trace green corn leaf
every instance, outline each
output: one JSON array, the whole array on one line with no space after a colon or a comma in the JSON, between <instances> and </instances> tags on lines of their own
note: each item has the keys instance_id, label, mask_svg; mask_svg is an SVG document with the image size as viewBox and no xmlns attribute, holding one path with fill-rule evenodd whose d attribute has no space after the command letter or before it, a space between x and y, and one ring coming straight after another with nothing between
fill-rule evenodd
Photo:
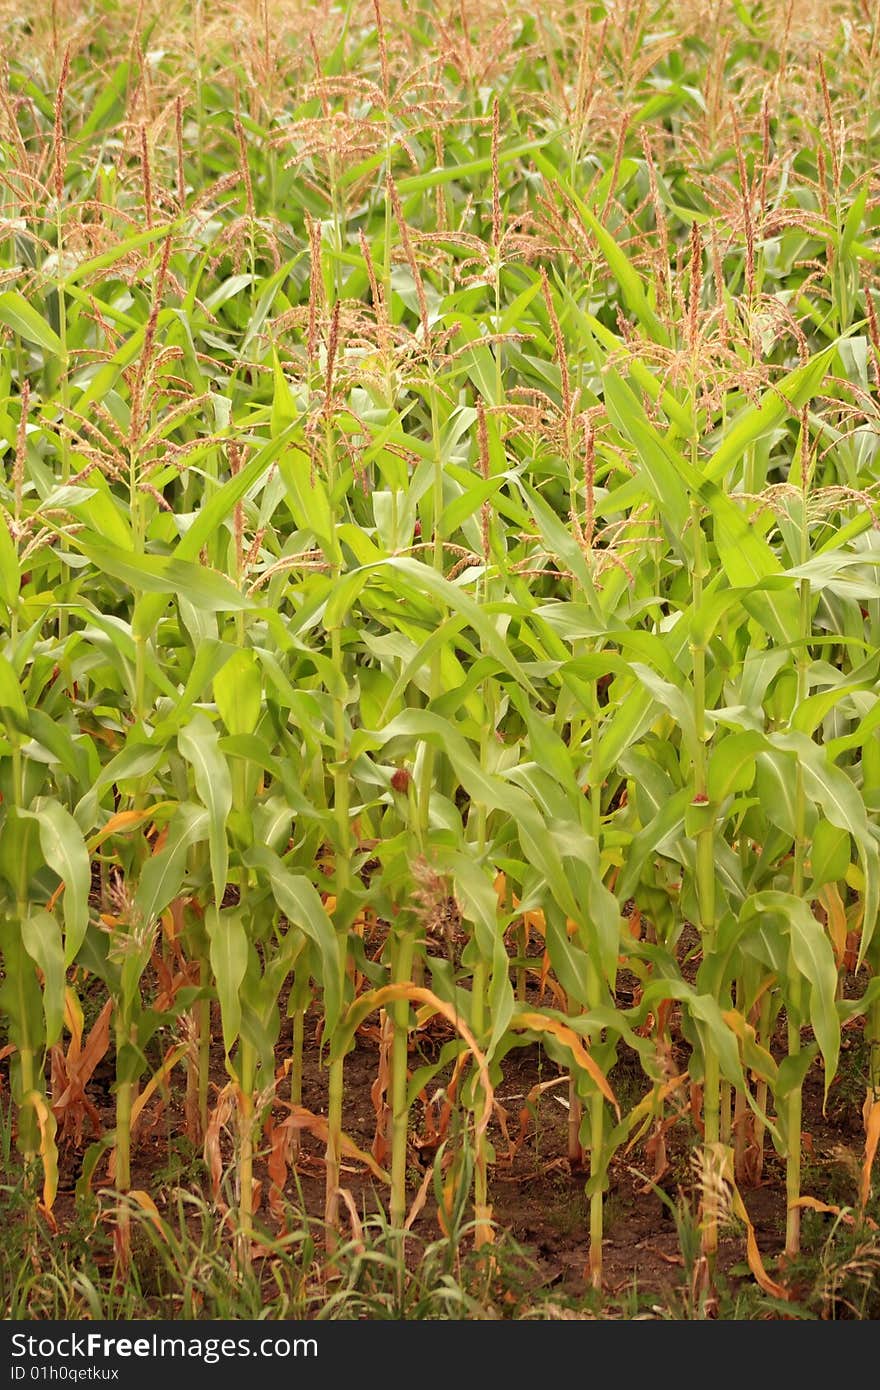
<instances>
[{"instance_id":1,"label":"green corn leaf","mask_svg":"<svg viewBox=\"0 0 880 1390\"><path fill-rule=\"evenodd\" d=\"M98 804L102 794L115 783L149 775L157 766L163 756L164 748L160 745L130 742L105 764L92 787L87 790L74 810L75 818L84 831L88 831L98 820Z\"/></svg>"},{"instance_id":2,"label":"green corn leaf","mask_svg":"<svg viewBox=\"0 0 880 1390\"><path fill-rule=\"evenodd\" d=\"M789 759L780 755L776 749L758 754L756 762L756 791L763 814L769 822L793 839L797 831L797 818L793 769Z\"/></svg>"},{"instance_id":3,"label":"green corn leaf","mask_svg":"<svg viewBox=\"0 0 880 1390\"><path fill-rule=\"evenodd\" d=\"M629 682L618 678L613 684L609 693L615 706L613 719L605 721L599 738L598 761L598 776L604 780L627 750L635 742L650 728L656 717L653 695L643 685L633 689ZM684 617L680 617L661 638L668 651L669 658L677 664L685 661L688 644L688 625ZM621 695L618 686L618 679L625 693Z\"/></svg>"},{"instance_id":4,"label":"green corn leaf","mask_svg":"<svg viewBox=\"0 0 880 1390\"><path fill-rule=\"evenodd\" d=\"M340 556L334 533L334 526L329 496L323 478L316 475L312 460L303 449L294 448L284 451L279 460L279 470L284 481L291 510L298 526L312 532L329 560L338 562Z\"/></svg>"},{"instance_id":5,"label":"green corn leaf","mask_svg":"<svg viewBox=\"0 0 880 1390\"><path fill-rule=\"evenodd\" d=\"M441 535L450 537L494 495L506 482L505 477L497 476L484 479L478 477L457 497L445 507L441 518L440 527Z\"/></svg>"},{"instance_id":6,"label":"green corn leaf","mask_svg":"<svg viewBox=\"0 0 880 1390\"><path fill-rule=\"evenodd\" d=\"M409 175L398 180L398 191L402 197L409 197L414 194L434 189L450 182L459 182L491 171L492 159L487 155L447 167L436 167L420 174ZM541 146L549 141L550 136L538 136L534 141L500 149L497 160L501 167L520 159L535 158ZM354 180L360 166L355 166L346 171L348 179Z\"/></svg>"},{"instance_id":7,"label":"green corn leaf","mask_svg":"<svg viewBox=\"0 0 880 1390\"><path fill-rule=\"evenodd\" d=\"M3 970L0 976L0 1010L3 1014L11 1041L19 1048L29 1048L36 1052L43 1047L47 1028L41 991L31 955L24 947L21 925L17 919L0 914L0 946L2 950Z\"/></svg>"},{"instance_id":8,"label":"green corn leaf","mask_svg":"<svg viewBox=\"0 0 880 1390\"><path fill-rule=\"evenodd\" d=\"M74 779L79 779L83 769L76 757L83 749L72 741L70 727L50 719L41 709L31 709L28 726L36 744L26 744L23 749L25 756L35 756L35 745L39 745L48 752L57 763Z\"/></svg>"},{"instance_id":9,"label":"green corn leaf","mask_svg":"<svg viewBox=\"0 0 880 1390\"><path fill-rule=\"evenodd\" d=\"M62 1031L64 1012L65 980L65 956L61 930L57 921L49 912L37 910L23 918L21 924L22 943L26 952L43 973L42 1000L46 1026L45 1046L51 1047L59 1040Z\"/></svg>"},{"instance_id":10,"label":"green corn leaf","mask_svg":"<svg viewBox=\"0 0 880 1390\"><path fill-rule=\"evenodd\" d=\"M35 816L31 812L19 811L14 805L6 808L0 835L0 887L4 878L15 900L21 901L28 897L30 881L45 862L39 842L39 827Z\"/></svg>"},{"instance_id":11,"label":"green corn leaf","mask_svg":"<svg viewBox=\"0 0 880 1390\"><path fill-rule=\"evenodd\" d=\"M760 439L764 438L817 394L837 352L836 344L824 350L805 364L793 370L765 392L757 404L748 406L730 426L707 466L706 477L715 482L721 482L741 464L749 448Z\"/></svg>"},{"instance_id":12,"label":"green corn leaf","mask_svg":"<svg viewBox=\"0 0 880 1390\"><path fill-rule=\"evenodd\" d=\"M722 1076L735 1085L743 1085L742 1072L736 1036L724 1019L719 1004L711 995L700 993L684 980L672 978L653 979L646 987L639 1004L639 1015L647 1014L661 999L676 999L681 1001L685 1009L698 1025L698 1032L708 1035L717 1054Z\"/></svg>"},{"instance_id":13,"label":"green corn leaf","mask_svg":"<svg viewBox=\"0 0 880 1390\"><path fill-rule=\"evenodd\" d=\"M692 703L679 686L661 678L651 668L640 662L631 662L630 665L633 672L650 693L658 705L669 713L681 730L691 757L695 756L697 745L696 730Z\"/></svg>"},{"instance_id":14,"label":"green corn leaf","mask_svg":"<svg viewBox=\"0 0 880 1390\"><path fill-rule=\"evenodd\" d=\"M6 523L4 510L0 507L0 598L11 610L18 601L21 581L18 557Z\"/></svg>"},{"instance_id":15,"label":"green corn leaf","mask_svg":"<svg viewBox=\"0 0 880 1390\"><path fill-rule=\"evenodd\" d=\"M144 322L126 339L111 357L98 368L75 403L76 409L82 414L96 401L102 401L115 390L124 371L136 361L143 351L147 326ZM165 308L160 311L156 325L159 334L164 334L176 317L175 311ZM129 243L123 243L127 251Z\"/></svg>"},{"instance_id":16,"label":"green corn leaf","mask_svg":"<svg viewBox=\"0 0 880 1390\"><path fill-rule=\"evenodd\" d=\"M228 1057L238 1037L241 1026L241 1009L240 992L247 968L248 958L248 940L240 908L220 910L213 908L207 913L206 922L209 939L209 958L219 1000L224 1047Z\"/></svg>"},{"instance_id":17,"label":"green corn leaf","mask_svg":"<svg viewBox=\"0 0 880 1390\"><path fill-rule=\"evenodd\" d=\"M254 808L255 836L258 844L275 852L285 850L290 840L294 821L294 809L281 796L270 796Z\"/></svg>"},{"instance_id":18,"label":"green corn leaf","mask_svg":"<svg viewBox=\"0 0 880 1390\"><path fill-rule=\"evenodd\" d=\"M784 1057L779 1064L776 1081L773 1089L779 1113L778 1122L784 1126L785 1111L782 1105L804 1082L817 1054L818 1048L814 1045L803 1047L795 1054Z\"/></svg>"},{"instance_id":19,"label":"green corn leaf","mask_svg":"<svg viewBox=\"0 0 880 1390\"><path fill-rule=\"evenodd\" d=\"M229 856L226 825L232 805L231 777L228 765L217 747L219 736L218 731L205 714L199 711L178 734L178 746L181 756L192 766L196 789L202 803L208 812L208 838L215 903L220 905L227 885Z\"/></svg>"},{"instance_id":20,"label":"green corn leaf","mask_svg":"<svg viewBox=\"0 0 880 1390\"><path fill-rule=\"evenodd\" d=\"M864 182L855 197L847 213L840 245L840 252L841 258L848 256L853 247L865 214L869 192L869 184Z\"/></svg>"},{"instance_id":21,"label":"green corn leaf","mask_svg":"<svg viewBox=\"0 0 880 1390\"><path fill-rule=\"evenodd\" d=\"M74 516L91 529L92 533L98 533L104 542L109 542L124 551L130 551L133 545L131 526L117 500L111 496L105 479L95 470L90 476L91 487L85 497L72 496L66 504ZM74 494L87 493L85 488L73 488L69 491Z\"/></svg>"},{"instance_id":22,"label":"green corn leaf","mask_svg":"<svg viewBox=\"0 0 880 1390\"><path fill-rule=\"evenodd\" d=\"M180 226L180 222L171 222L123 238L114 246L94 257L79 262L67 272L64 283L67 288L86 277L91 277L156 242L164 239ZM132 355L136 355L136 346Z\"/></svg>"},{"instance_id":23,"label":"green corn leaf","mask_svg":"<svg viewBox=\"0 0 880 1390\"><path fill-rule=\"evenodd\" d=\"M535 518L542 536L551 554L557 557L575 576L582 588L589 606L601 628L605 621L597 600L594 583L581 550L570 531L560 520L558 516L536 490L520 479L519 485Z\"/></svg>"},{"instance_id":24,"label":"green corn leaf","mask_svg":"<svg viewBox=\"0 0 880 1390\"><path fill-rule=\"evenodd\" d=\"M148 859L142 868L135 896L135 904L144 920L150 922L157 920L162 912L179 892L186 867L187 852L190 846L205 839L208 831L209 813L199 805L183 803L171 820L163 848Z\"/></svg>"},{"instance_id":25,"label":"green corn leaf","mask_svg":"<svg viewBox=\"0 0 880 1390\"><path fill-rule=\"evenodd\" d=\"M825 1099L837 1070L840 1045L840 1022L836 1006L837 972L833 950L827 934L804 900L792 894L769 890L754 895L747 900L742 916L745 920L765 914L777 916L783 923L789 937L792 961L801 978L809 986L809 1018L825 1065Z\"/></svg>"},{"instance_id":26,"label":"green corn leaf","mask_svg":"<svg viewBox=\"0 0 880 1390\"><path fill-rule=\"evenodd\" d=\"M708 796L713 803L721 803L728 795L749 791L755 778L756 755L768 746L763 734L756 731L746 730L721 739L713 748L710 754L708 772Z\"/></svg>"},{"instance_id":27,"label":"green corn leaf","mask_svg":"<svg viewBox=\"0 0 880 1390\"><path fill-rule=\"evenodd\" d=\"M114 663L122 678L127 681L136 661L135 639L129 624L115 615L99 612L93 606L84 607L78 604L72 606L72 611L85 620L90 641L99 645L95 636L95 629L109 639L103 646L106 651L112 650ZM179 693L158 661L151 647L148 643L145 648L144 657L146 674L159 691L174 700ZM162 606L167 605L167 599L162 599ZM128 663L127 671L124 663Z\"/></svg>"},{"instance_id":28,"label":"green corn leaf","mask_svg":"<svg viewBox=\"0 0 880 1390\"><path fill-rule=\"evenodd\" d=\"M675 397L670 389L665 388L646 363L637 356L630 355L626 363L628 375L638 388L654 401L659 403L669 418L678 428L685 438L690 438L694 431L694 422L690 410ZM609 355L622 353L625 349L624 341L591 314L580 308L569 291L563 286L568 310L583 327L586 335L595 340L594 351L598 365L603 367Z\"/></svg>"},{"instance_id":29,"label":"green corn leaf","mask_svg":"<svg viewBox=\"0 0 880 1390\"><path fill-rule=\"evenodd\" d=\"M576 807L582 796L575 778L571 754L562 738L556 733L548 719L536 713L524 698L521 707L528 731L530 752L535 761L563 787Z\"/></svg>"},{"instance_id":30,"label":"green corn leaf","mask_svg":"<svg viewBox=\"0 0 880 1390\"><path fill-rule=\"evenodd\" d=\"M849 833L828 821L820 819L814 828L810 857L810 870L812 881L810 892L811 896L817 896L819 890L823 885L843 880L850 866L851 856L851 845Z\"/></svg>"},{"instance_id":31,"label":"green corn leaf","mask_svg":"<svg viewBox=\"0 0 880 1390\"><path fill-rule=\"evenodd\" d=\"M647 417L637 397L614 372L606 372L604 388L610 416L622 433L633 441L652 496L676 546L691 517L691 500L699 498L712 514L718 555L730 586L743 590L742 605L782 644L793 642L798 630L798 607L793 578L786 587L781 562L741 509L704 474L700 472L672 445Z\"/></svg>"},{"instance_id":32,"label":"green corn leaf","mask_svg":"<svg viewBox=\"0 0 880 1390\"><path fill-rule=\"evenodd\" d=\"M481 638L487 652L535 699L540 698L536 689L513 656L484 609L469 595L425 564L409 557L393 557L362 569L350 571L324 605L325 623L330 627L341 622L348 607L371 580L390 582L403 597L411 594L426 595L445 605L462 616Z\"/></svg>"},{"instance_id":33,"label":"green corn leaf","mask_svg":"<svg viewBox=\"0 0 880 1390\"><path fill-rule=\"evenodd\" d=\"M613 236L577 194L570 184L561 178L558 171L547 157L538 149L532 153L533 161L552 185L563 191L566 201L575 208L585 227L595 240L612 275L619 285L626 305L655 343L668 344L667 330L649 303L641 277Z\"/></svg>"},{"instance_id":34,"label":"green corn leaf","mask_svg":"<svg viewBox=\"0 0 880 1390\"><path fill-rule=\"evenodd\" d=\"M857 845L865 877L863 924L860 943L859 964L863 961L874 934L880 910L880 853L874 832L869 823L864 803L857 789L844 772L828 760L826 751L801 733L770 735L770 743L796 755L801 765L805 791L808 797L819 805L830 824L849 833Z\"/></svg>"},{"instance_id":35,"label":"green corn leaf","mask_svg":"<svg viewBox=\"0 0 880 1390\"><path fill-rule=\"evenodd\" d=\"M255 734L240 734L219 738L218 750L225 757L230 756L243 759L268 772L275 779L282 781L284 776L282 765L269 752L269 741Z\"/></svg>"},{"instance_id":36,"label":"green corn leaf","mask_svg":"<svg viewBox=\"0 0 880 1390\"><path fill-rule=\"evenodd\" d=\"M235 652L213 678L213 689L217 707L229 733L233 735L249 735L255 731L262 709L262 684L254 653L246 648Z\"/></svg>"},{"instance_id":37,"label":"green corn leaf","mask_svg":"<svg viewBox=\"0 0 880 1390\"><path fill-rule=\"evenodd\" d=\"M515 1001L510 976L510 964L499 922L497 897L492 881L468 856L457 852L449 860L454 874L455 894L461 906L463 917L474 924L475 937L481 958L490 963L488 998L491 1035L487 1048L487 1057L491 1057L505 1035L514 1011Z\"/></svg>"},{"instance_id":38,"label":"green corn leaf","mask_svg":"<svg viewBox=\"0 0 880 1390\"><path fill-rule=\"evenodd\" d=\"M589 952L598 970L600 979L606 981L613 990L621 948L621 915L618 899L603 882L598 841L579 827L574 827L570 836L575 852L566 857L566 867L577 895L575 920L582 943ZM599 996L590 999L591 1006L596 1007Z\"/></svg>"},{"instance_id":39,"label":"green corn leaf","mask_svg":"<svg viewBox=\"0 0 880 1390\"><path fill-rule=\"evenodd\" d=\"M580 942L569 935L566 916L555 901L549 901L544 912L546 939L546 947L554 972L568 999L583 1007L590 1006L588 983L590 976L590 959Z\"/></svg>"},{"instance_id":40,"label":"green corn leaf","mask_svg":"<svg viewBox=\"0 0 880 1390\"><path fill-rule=\"evenodd\" d=\"M624 900L636 892L641 872L649 856L674 836L676 841L684 832L684 819L685 811L692 798L692 788L686 787L676 792L664 802L650 822L635 836L628 849L617 887Z\"/></svg>"},{"instance_id":41,"label":"green corn leaf","mask_svg":"<svg viewBox=\"0 0 880 1390\"><path fill-rule=\"evenodd\" d=\"M610 419L617 429L635 445L649 494L653 497L661 516L678 539L683 536L690 517L688 487L683 479L684 461L666 442L663 435L647 418L636 396L614 370L606 370L603 379L604 393Z\"/></svg>"},{"instance_id":42,"label":"green corn leaf","mask_svg":"<svg viewBox=\"0 0 880 1390\"><path fill-rule=\"evenodd\" d=\"M123 103L127 92L132 65L128 59L117 64L110 77L98 94L90 112L80 128L77 137L77 144L83 144L109 123L111 117Z\"/></svg>"},{"instance_id":43,"label":"green corn leaf","mask_svg":"<svg viewBox=\"0 0 880 1390\"><path fill-rule=\"evenodd\" d=\"M63 353L62 343L58 336L42 316L25 297L12 289L0 293L0 322L6 325L21 337L41 348L48 354L61 357Z\"/></svg>"},{"instance_id":44,"label":"green corn leaf","mask_svg":"<svg viewBox=\"0 0 880 1390\"><path fill-rule=\"evenodd\" d=\"M370 735L379 747L399 738L408 742L423 739L440 749L449 760L462 785L471 797L489 810L497 810L513 818L525 854L531 864L545 877L548 886L566 913L575 918L579 915L578 906L570 887L559 852L547 830L547 825L530 796L504 779L484 770L467 745L466 741L450 722L428 711L408 710L394 718L379 735Z\"/></svg>"},{"instance_id":45,"label":"green corn leaf","mask_svg":"<svg viewBox=\"0 0 880 1390\"><path fill-rule=\"evenodd\" d=\"M84 938L88 922L88 903L91 884L90 859L80 827L72 815L56 799L40 798L34 803L33 812L38 822L40 843L46 862L64 883L63 912L65 927L64 951L66 964L72 964Z\"/></svg>"},{"instance_id":46,"label":"green corn leaf","mask_svg":"<svg viewBox=\"0 0 880 1390\"><path fill-rule=\"evenodd\" d=\"M297 419L299 412L294 396L283 370L277 351L273 346L272 354L273 366L273 388L272 411L270 419L272 436L278 436Z\"/></svg>"},{"instance_id":47,"label":"green corn leaf","mask_svg":"<svg viewBox=\"0 0 880 1390\"><path fill-rule=\"evenodd\" d=\"M203 547L209 542L240 500L264 478L276 458L288 444L296 425L285 427L282 434L271 440L239 471L214 492L202 506L178 543L173 558L181 562L193 562L197 560ZM162 594L147 594L138 605L138 617L141 631L146 634L152 633L168 602L163 589ZM227 580L227 591L231 588L236 595L236 602L229 605L227 612L250 606Z\"/></svg>"},{"instance_id":48,"label":"green corn leaf","mask_svg":"<svg viewBox=\"0 0 880 1390\"><path fill-rule=\"evenodd\" d=\"M292 926L302 931L316 947L321 961L324 1009L328 1030L332 1031L341 1016L344 984L339 942L336 931L314 886L305 876L292 873L272 850L264 846L254 846L245 856L246 865L266 875L277 905Z\"/></svg>"},{"instance_id":49,"label":"green corn leaf","mask_svg":"<svg viewBox=\"0 0 880 1390\"><path fill-rule=\"evenodd\" d=\"M10 662L0 654L0 716L11 731L16 730L25 734L28 729L28 710L21 689L20 682Z\"/></svg>"},{"instance_id":50,"label":"green corn leaf","mask_svg":"<svg viewBox=\"0 0 880 1390\"><path fill-rule=\"evenodd\" d=\"M217 571L176 558L151 555L136 555L97 540L87 539L81 534L69 538L72 544L94 564L99 571L123 582L136 593L151 593L184 596L195 608L211 612L244 610L250 607L250 603L228 579ZM136 613L133 629L136 636L149 634L145 615Z\"/></svg>"},{"instance_id":51,"label":"green corn leaf","mask_svg":"<svg viewBox=\"0 0 880 1390\"><path fill-rule=\"evenodd\" d=\"M784 589L779 587L782 574L782 564L750 520L729 497L711 483L705 482L700 488L700 493L712 512L718 556L731 586L755 592L743 594L742 605L782 645L788 644L795 640L798 630L798 602L794 581Z\"/></svg>"}]
</instances>

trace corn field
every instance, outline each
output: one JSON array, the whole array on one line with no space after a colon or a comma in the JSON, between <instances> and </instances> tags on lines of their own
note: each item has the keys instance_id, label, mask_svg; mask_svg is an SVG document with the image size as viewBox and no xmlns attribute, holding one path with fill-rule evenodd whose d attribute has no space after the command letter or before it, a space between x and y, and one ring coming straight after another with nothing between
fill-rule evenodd
<instances>
[{"instance_id":1,"label":"corn field","mask_svg":"<svg viewBox=\"0 0 880 1390\"><path fill-rule=\"evenodd\" d=\"M545 1104L566 1112L555 1154L584 1195L582 1282L601 1292L610 1187L629 1165L660 1191L677 1145L698 1227L694 1295L711 1299L721 1247L732 1239L758 1289L779 1307L791 1299L805 1211L829 1215L873 1239L880 1116L880 289L880 7L875 0L623 0L409 4L404 0L60 1L0 7L0 1087L6 1183L25 1195L24 1245L99 1205L122 1279L137 1227L166 1219L138 1150L156 1116L195 1147L201 1183L241 1272L287 1227L302 1165L321 1163L320 1244L327 1256L363 1221L351 1173L386 1217L394 1249L423 1210L491 1263L501 1239L497 1186ZM832 1198L805 1164L804 1087L827 1105L847 1042L858 1037L863 1066L848 1094L856 1158L847 1192ZM763 1184L779 1188L780 1240L762 1250L749 1207ZM541 1056L541 1080L509 1113L503 1086L518 1058ZM355 1098L346 1081L354 1049L371 1056L370 1093ZM319 1048L322 1103L303 1099L307 1049ZM110 1066L112 1115L96 1103L96 1074ZM353 1138L353 1107L367 1104L370 1139ZM76 1190L59 1196L59 1172L74 1155Z\"/></svg>"}]
</instances>

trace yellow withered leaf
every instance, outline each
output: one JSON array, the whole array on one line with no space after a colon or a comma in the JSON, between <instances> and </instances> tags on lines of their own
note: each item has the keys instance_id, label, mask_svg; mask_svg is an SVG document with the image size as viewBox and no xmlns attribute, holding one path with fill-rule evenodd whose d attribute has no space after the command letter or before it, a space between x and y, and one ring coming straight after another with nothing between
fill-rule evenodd
<instances>
[{"instance_id":1,"label":"yellow withered leaf","mask_svg":"<svg viewBox=\"0 0 880 1390\"><path fill-rule=\"evenodd\" d=\"M187 1044L181 1044L170 1049L163 1062L140 1093L132 1104L131 1115L131 1129L133 1133L144 1107L156 1090L162 1084L178 1062L185 1056L187 1049Z\"/></svg>"},{"instance_id":2,"label":"yellow withered leaf","mask_svg":"<svg viewBox=\"0 0 880 1390\"><path fill-rule=\"evenodd\" d=\"M50 1213L57 1195L58 1181L58 1153L55 1141L57 1126L55 1117L45 1097L33 1089L22 1097L21 1109L30 1108L34 1110L40 1133L40 1155L43 1167L44 1178L42 1197L42 1207L45 1214Z\"/></svg>"},{"instance_id":3,"label":"yellow withered leaf","mask_svg":"<svg viewBox=\"0 0 880 1390\"><path fill-rule=\"evenodd\" d=\"M84 1024L84 1013L77 995L71 987L67 985L65 989L64 1012L64 1023L71 1036L71 1040L68 1049L68 1058L78 1058L81 1049Z\"/></svg>"},{"instance_id":4,"label":"yellow withered leaf","mask_svg":"<svg viewBox=\"0 0 880 1390\"><path fill-rule=\"evenodd\" d=\"M851 1210L836 1204L827 1203L809 1195L803 1195L791 1203L792 1207L811 1210L823 1214L833 1215L842 1221L846 1226L853 1228L856 1224L856 1217ZM877 1230L877 1223L870 1218L865 1218L865 1223L869 1229Z\"/></svg>"},{"instance_id":5,"label":"yellow withered leaf","mask_svg":"<svg viewBox=\"0 0 880 1390\"><path fill-rule=\"evenodd\" d=\"M388 1002L405 999L426 1005L446 1019L462 1037L473 1057L477 1068L484 1097L483 1108L475 1127L477 1135L485 1132L492 1114L494 1093L490 1078L486 1059L468 1026L452 1007L427 988L406 983L395 983L364 994L349 1007L349 1020L362 1018L374 1010L385 1006Z\"/></svg>"},{"instance_id":6,"label":"yellow withered leaf","mask_svg":"<svg viewBox=\"0 0 880 1390\"><path fill-rule=\"evenodd\" d=\"M316 1114L305 1107L289 1104L290 1115L278 1128L304 1129L322 1142L327 1144L329 1133L327 1117ZM365 1164L372 1174L384 1184L390 1183L390 1176L375 1160L371 1154L363 1150L347 1134L343 1133L339 1136L339 1148L342 1155Z\"/></svg>"},{"instance_id":7,"label":"yellow withered leaf","mask_svg":"<svg viewBox=\"0 0 880 1390\"><path fill-rule=\"evenodd\" d=\"M172 803L162 803L143 810L128 810L116 812L97 833L87 841L87 847L90 853L96 849L107 839L114 834L128 832L149 819L153 819L157 810L162 805L168 805Z\"/></svg>"},{"instance_id":8,"label":"yellow withered leaf","mask_svg":"<svg viewBox=\"0 0 880 1390\"><path fill-rule=\"evenodd\" d=\"M743 1045L743 1059L746 1066L759 1078L774 1082L778 1071L778 1066L771 1053L758 1042L756 1030L741 1013L736 1010L731 1009L722 1011L723 1020Z\"/></svg>"},{"instance_id":9,"label":"yellow withered leaf","mask_svg":"<svg viewBox=\"0 0 880 1390\"><path fill-rule=\"evenodd\" d=\"M790 1301L790 1293L785 1287L772 1279L765 1269L752 1223L740 1193L733 1178L733 1152L729 1149L726 1177L731 1190L733 1211L746 1227L747 1262L754 1278L764 1292L783 1301Z\"/></svg>"},{"instance_id":10,"label":"yellow withered leaf","mask_svg":"<svg viewBox=\"0 0 880 1390\"><path fill-rule=\"evenodd\" d=\"M613 1091L604 1074L592 1057L578 1034L561 1022L538 1013L522 1012L514 1015L511 1020L510 1027L548 1033L558 1038L568 1049L577 1064L588 1073L594 1083L613 1107L619 1120L621 1112Z\"/></svg>"},{"instance_id":11,"label":"yellow withered leaf","mask_svg":"<svg viewBox=\"0 0 880 1390\"><path fill-rule=\"evenodd\" d=\"M127 1194L147 1215L153 1225L162 1238L166 1240L166 1233L158 1210L152 1198L143 1189L132 1189Z\"/></svg>"},{"instance_id":12,"label":"yellow withered leaf","mask_svg":"<svg viewBox=\"0 0 880 1390\"><path fill-rule=\"evenodd\" d=\"M859 1196L860 1205L863 1210L867 1205L871 1192L871 1172L880 1142L880 1100L875 1099L869 1090L866 1097L863 1113L865 1132L865 1154L861 1172Z\"/></svg>"},{"instance_id":13,"label":"yellow withered leaf","mask_svg":"<svg viewBox=\"0 0 880 1390\"><path fill-rule=\"evenodd\" d=\"M690 1082L689 1072L685 1071L666 1082L655 1085L629 1113L628 1119L632 1132L624 1152L628 1155L643 1136L651 1121L659 1116L667 1100L679 1089Z\"/></svg>"}]
</instances>

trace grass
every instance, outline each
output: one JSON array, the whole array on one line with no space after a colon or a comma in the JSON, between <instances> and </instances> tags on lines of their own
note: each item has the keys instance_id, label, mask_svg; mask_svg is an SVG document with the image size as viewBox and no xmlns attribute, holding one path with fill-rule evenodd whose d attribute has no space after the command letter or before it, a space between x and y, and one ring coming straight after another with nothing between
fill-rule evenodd
<instances>
[{"instance_id":1,"label":"grass","mask_svg":"<svg viewBox=\"0 0 880 1390\"><path fill-rule=\"evenodd\" d=\"M685 1269L661 1288L640 1285L637 1278L612 1295L585 1288L577 1293L548 1279L533 1251L507 1236L500 1237L489 1262L472 1248L467 1228L433 1241L408 1234L404 1257L407 1271L402 1279L398 1235L379 1215L365 1220L354 1236L340 1241L329 1264L322 1259L322 1227L291 1208L284 1239L264 1238L258 1259L239 1271L230 1266L228 1238L212 1207L179 1189L160 1226L133 1205L131 1258L123 1280L113 1276L112 1203L102 1202L102 1213L69 1225L62 1244L41 1224L23 1263L15 1229L24 1221L26 1196L7 1188L1 1193L6 1225L0 1267L4 1305L10 1319L93 1320L172 1319L178 1321L261 1319L523 1320L590 1319L732 1320L876 1318L876 1278L880 1249L876 1236L856 1232L841 1219L809 1215L804 1231L807 1248L789 1274L795 1296L782 1304L748 1281L746 1265L719 1276L709 1305L694 1292L694 1274L701 1244L697 1212L680 1203L675 1220Z\"/></svg>"},{"instance_id":2,"label":"grass","mask_svg":"<svg viewBox=\"0 0 880 1390\"><path fill-rule=\"evenodd\" d=\"M684 1310L721 1311L724 1220L753 1236L747 1198L773 1146L785 1170L785 1253L772 1262L750 1241L749 1273L768 1309L871 1316L873 1166L880 1134L880 715L876 114L880 11L876 5L609 0L584 6L339 4L143 2L136 13L95 0L33 13L0 6L0 333L0 954L0 1055L13 1107L2 1140L28 1258L9 1307L124 1309L154 1295L138 1244L166 1221L198 1293L167 1285L188 1312L227 1307L354 1307L379 1317L498 1311L481 1269L508 1267L493 1216L497 1106L516 1048L541 1044L540 1081L563 1078L570 1117L559 1158L585 1170L583 1308L604 1308L603 1243L613 1176L637 1161L660 1183L675 1165L699 1246ZM859 1132L849 1248L823 1246L806 1296L796 1278L816 1175L801 1136L816 1081L838 1122ZM422 1199L410 1153L416 1124L440 1162L425 1194L441 1233L406 1277L407 1230ZM113 1207L111 1272L67 1257L98 1202ZM162 1111L182 1153L139 1188L144 1127ZM321 1152L324 1199L285 1230L282 1213L316 1144ZM82 1167L59 1253L47 1245L69 1156ZM306 1019L320 1018L321 1088L304 1090ZM352 1196L351 1167L383 1193L375 1228ZM373 1047L374 1079L353 1097L350 1052ZM511 1245L507 1308L525 1317Z\"/></svg>"}]
</instances>

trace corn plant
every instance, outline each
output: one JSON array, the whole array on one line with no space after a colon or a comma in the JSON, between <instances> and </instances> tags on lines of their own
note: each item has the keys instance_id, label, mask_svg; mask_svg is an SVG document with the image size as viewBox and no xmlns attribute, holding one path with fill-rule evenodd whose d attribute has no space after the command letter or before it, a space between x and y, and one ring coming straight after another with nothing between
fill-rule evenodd
<instances>
[{"instance_id":1,"label":"corn plant","mask_svg":"<svg viewBox=\"0 0 880 1390\"><path fill-rule=\"evenodd\" d=\"M325 1253L332 1266L357 1207L345 1174L372 1182L403 1274L406 1234L430 1199L448 1240L470 1214L481 1270L492 1273L499 1169L520 1151L498 1126L515 1049L537 1050L568 1094L561 1162L586 1193L585 1278L602 1289L607 1190L641 1145L662 1180L667 1145L698 1144L693 1208L701 1213L692 1295L709 1298L725 1219L745 1227L749 1265L766 1294L787 1299L785 1264L768 1273L747 1210L772 1144L784 1166L785 1260L800 1256L805 1106L816 1077L826 1104L839 1077L843 1030L860 1030L869 1056L855 1220L867 1219L880 1126L877 392L880 364L874 278L876 121L856 72L875 86L880 28L870 6L847 4L798 28L791 5L720 4L711 22L677 0L521 11L504 0L410 11L382 0L304 18L297 0L250 10L145 1L133 33L101 2L99 26L2 20L0 316L0 920L2 1051L27 1197L50 1223L65 1146L85 1146L78 1194L111 1185L119 1270L130 1264L132 1212L158 1210L137 1172L143 1117L163 1106L201 1147L212 1202L232 1206L237 1270L284 1220L291 1186L321 1151ZM347 1056L375 1045L372 1150L352 1134ZM114 1064L113 1123L105 1130L91 1097L98 1058ZM419 1140L436 1161L414 1190L410 1153ZM427 1026L445 1030L435 1057L415 1057ZM313 1046L324 1098L307 1104ZM639 1095L624 1097L615 1077L635 1066Z\"/></svg>"}]
</instances>

